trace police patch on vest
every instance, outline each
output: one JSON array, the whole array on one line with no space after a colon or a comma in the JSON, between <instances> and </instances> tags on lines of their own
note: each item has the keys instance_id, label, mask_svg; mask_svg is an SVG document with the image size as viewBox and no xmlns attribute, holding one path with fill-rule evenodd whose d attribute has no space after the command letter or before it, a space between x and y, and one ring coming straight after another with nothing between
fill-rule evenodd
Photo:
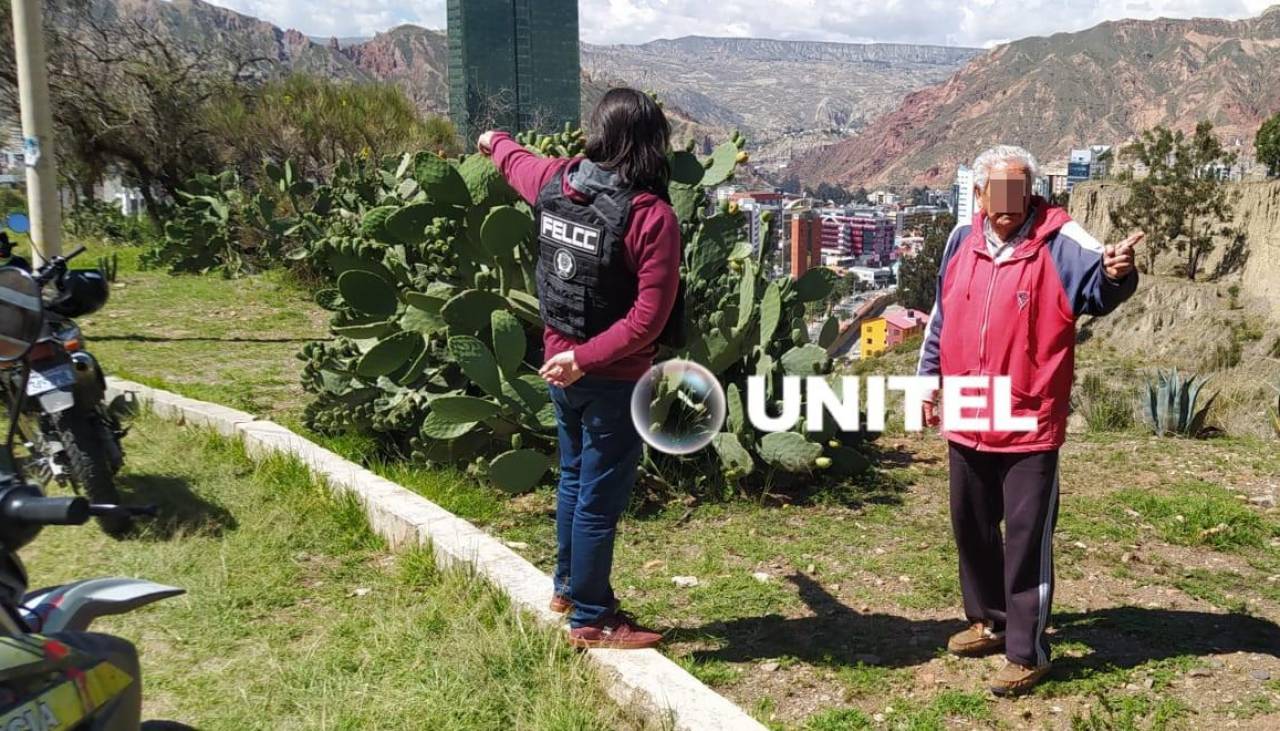
<instances>
[{"instance_id":1,"label":"police patch on vest","mask_svg":"<svg viewBox=\"0 0 1280 731\"><path fill-rule=\"evenodd\" d=\"M558 249L554 255L555 272L562 279L571 279L576 271L576 263L572 253L565 249Z\"/></svg>"},{"instance_id":2,"label":"police patch on vest","mask_svg":"<svg viewBox=\"0 0 1280 731\"><path fill-rule=\"evenodd\" d=\"M598 256L600 252L602 229L579 223L542 211L540 223L540 236L554 243L563 245Z\"/></svg>"}]
</instances>

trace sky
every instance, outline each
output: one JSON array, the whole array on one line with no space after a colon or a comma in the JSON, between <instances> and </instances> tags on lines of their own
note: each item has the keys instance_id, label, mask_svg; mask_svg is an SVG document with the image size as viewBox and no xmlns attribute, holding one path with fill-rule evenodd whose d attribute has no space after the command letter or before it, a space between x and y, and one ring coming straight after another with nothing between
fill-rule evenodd
<instances>
[{"instance_id":1,"label":"sky","mask_svg":"<svg viewBox=\"0 0 1280 731\"><path fill-rule=\"evenodd\" d=\"M896 42L986 47L1028 36L1080 30L1107 20L1124 18L1187 17L1203 16L1234 19L1255 16L1277 0L871 0L600 0L580 0L581 38L590 43L635 43L687 35L733 36L850 42ZM370 35L407 22L438 29L445 26L445 0L209 0L216 4L315 36L357 37Z\"/></svg>"}]
</instances>

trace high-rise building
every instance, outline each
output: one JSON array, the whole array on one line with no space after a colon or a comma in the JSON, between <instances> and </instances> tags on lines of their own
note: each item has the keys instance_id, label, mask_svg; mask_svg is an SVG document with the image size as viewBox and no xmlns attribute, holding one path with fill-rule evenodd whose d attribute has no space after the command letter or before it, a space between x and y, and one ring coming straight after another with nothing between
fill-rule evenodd
<instances>
[{"instance_id":1,"label":"high-rise building","mask_svg":"<svg viewBox=\"0 0 1280 731\"><path fill-rule=\"evenodd\" d=\"M973 169L961 164L957 169L956 180L953 190L954 201L953 206L956 215L956 219L959 224L966 224L970 222L974 213L974 190L975 178Z\"/></svg>"},{"instance_id":2,"label":"high-rise building","mask_svg":"<svg viewBox=\"0 0 1280 731\"><path fill-rule=\"evenodd\" d=\"M791 218L790 255L790 272L793 279L797 279L811 269L822 265L822 225L818 217L811 212L795 213Z\"/></svg>"},{"instance_id":3,"label":"high-rise building","mask_svg":"<svg viewBox=\"0 0 1280 731\"><path fill-rule=\"evenodd\" d=\"M577 0L447 0L449 49L450 115L463 139L469 142L485 129L498 128L514 131L532 129L551 131L570 123L577 127L580 120L580 56Z\"/></svg>"}]
</instances>

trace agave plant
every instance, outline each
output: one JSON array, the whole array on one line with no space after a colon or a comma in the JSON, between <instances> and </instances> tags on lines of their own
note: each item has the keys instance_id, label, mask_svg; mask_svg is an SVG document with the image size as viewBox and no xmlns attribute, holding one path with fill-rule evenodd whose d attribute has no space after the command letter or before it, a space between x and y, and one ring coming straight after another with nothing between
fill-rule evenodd
<instances>
[{"instance_id":1,"label":"agave plant","mask_svg":"<svg viewBox=\"0 0 1280 731\"><path fill-rule=\"evenodd\" d=\"M1154 433L1158 436L1176 435L1194 437L1203 433L1206 418L1217 392L1201 404L1200 399L1202 388L1208 381L1208 376L1193 376L1183 379L1175 368L1170 371L1157 370L1155 376L1147 379L1147 398L1144 407L1145 416Z\"/></svg>"}]
</instances>

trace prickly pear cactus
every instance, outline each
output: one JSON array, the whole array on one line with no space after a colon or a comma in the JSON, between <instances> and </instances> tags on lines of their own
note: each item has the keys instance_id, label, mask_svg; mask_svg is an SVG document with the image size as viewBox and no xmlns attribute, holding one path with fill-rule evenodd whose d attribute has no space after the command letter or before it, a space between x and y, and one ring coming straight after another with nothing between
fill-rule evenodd
<instances>
[{"instance_id":1,"label":"prickly pear cactus","mask_svg":"<svg viewBox=\"0 0 1280 731\"><path fill-rule=\"evenodd\" d=\"M535 372L542 359L540 322L534 279L537 245L531 213L486 157L475 155L451 161L423 152L373 164L368 161L345 163L325 186L329 209L297 258L331 279L316 295L316 302L332 313L332 340L307 344L299 355L304 362L303 386L314 397L304 413L308 426L322 432L373 435L391 451L427 465L452 463L512 494L533 488L552 470L556 445L554 415L546 385ZM682 357L707 365L728 389L728 420L708 454L722 466L708 475L704 462L650 454L642 469L655 481L700 493L814 479L815 474L849 476L867 467L855 443L844 443L831 434L760 434L747 421L743 399L748 376L764 376L772 399L786 374L822 375L831 371L824 347L835 336L830 323L817 344L809 344L803 319L805 302L825 297L833 284L829 276L813 273L796 282L773 278L768 214L762 216L759 241L747 241L745 211L712 205L711 190L729 180L746 159L745 140L737 133L702 160L690 148L672 152L670 195L679 216L684 243L682 270L692 342L661 357ZM584 140L581 130L567 129L552 135L518 134L520 142L543 156L580 155Z\"/></svg>"}]
</instances>

